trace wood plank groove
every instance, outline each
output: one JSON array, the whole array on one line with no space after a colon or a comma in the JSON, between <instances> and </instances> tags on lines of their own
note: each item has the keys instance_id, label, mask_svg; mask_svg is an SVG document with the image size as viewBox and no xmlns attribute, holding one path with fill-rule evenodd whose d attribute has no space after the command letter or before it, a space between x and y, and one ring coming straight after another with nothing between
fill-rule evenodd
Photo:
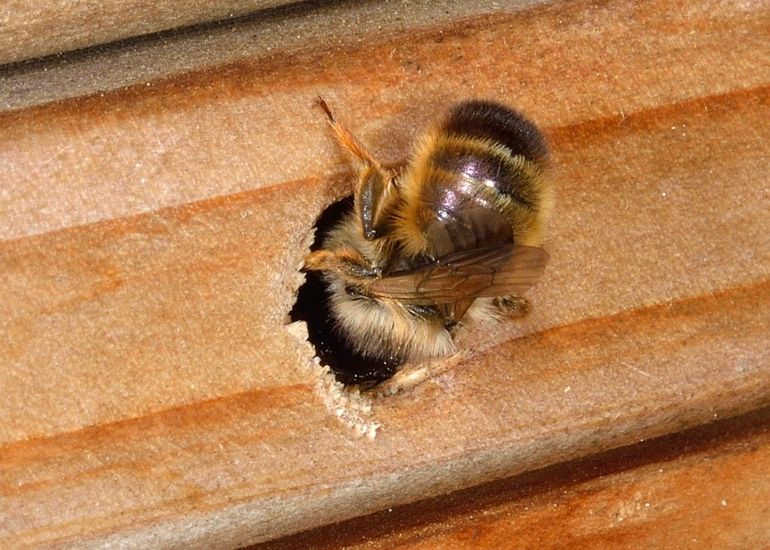
<instances>
[{"instance_id":1,"label":"wood plank groove","mask_svg":"<svg viewBox=\"0 0 770 550\"><path fill-rule=\"evenodd\" d=\"M376 27L376 33L366 32L366 40L380 42L497 13L508 14L530 8L549 0L503 0L493 3L471 3L454 0L437 0L425 5L416 5L406 0L381 0L377 2L294 2L278 9L264 10L247 17L184 29L180 32L158 33L68 53L64 55L33 60L0 68L0 110L20 109L66 99L94 95L208 68L223 66L257 58L270 60L317 52L319 44L331 52L344 51L361 43L364 28Z\"/></svg>"},{"instance_id":2,"label":"wood plank groove","mask_svg":"<svg viewBox=\"0 0 770 550\"><path fill-rule=\"evenodd\" d=\"M672 548L760 548L770 545L770 529L756 521L770 514L770 485L755 482L762 479L770 466L770 409L763 410L580 460L570 462L354 520L321 528L259 546L273 550L312 547L319 550L335 548L485 548L504 547L527 548L562 548L566 545L584 548L618 548L641 547Z\"/></svg>"},{"instance_id":3,"label":"wood plank groove","mask_svg":"<svg viewBox=\"0 0 770 550\"><path fill-rule=\"evenodd\" d=\"M234 0L213 4L197 1L189 2L132 0L128 2L102 2L86 1L75 3L34 0L22 2L5 2L0 13L0 64L16 62L134 36L204 22L232 17L289 3L292 0Z\"/></svg>"}]
</instances>

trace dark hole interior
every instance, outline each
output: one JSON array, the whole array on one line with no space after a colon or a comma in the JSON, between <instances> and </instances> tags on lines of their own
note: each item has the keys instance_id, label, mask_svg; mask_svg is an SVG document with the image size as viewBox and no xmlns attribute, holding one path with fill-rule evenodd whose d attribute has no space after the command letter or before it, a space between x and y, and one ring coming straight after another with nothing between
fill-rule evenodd
<instances>
[{"instance_id":1,"label":"dark hole interior","mask_svg":"<svg viewBox=\"0 0 770 550\"><path fill-rule=\"evenodd\" d=\"M329 366L338 381L344 384L360 384L366 386L373 385L392 376L401 362L397 357L391 357L383 360L367 358L354 351L335 328L329 305L329 293L325 284L318 272L307 272L306 281L299 289L297 300L290 313L291 321L305 320L308 327L309 339L322 363ZM329 231L352 209L354 199L350 196L332 204L323 211L316 224L316 238L310 250L319 249Z\"/></svg>"}]
</instances>

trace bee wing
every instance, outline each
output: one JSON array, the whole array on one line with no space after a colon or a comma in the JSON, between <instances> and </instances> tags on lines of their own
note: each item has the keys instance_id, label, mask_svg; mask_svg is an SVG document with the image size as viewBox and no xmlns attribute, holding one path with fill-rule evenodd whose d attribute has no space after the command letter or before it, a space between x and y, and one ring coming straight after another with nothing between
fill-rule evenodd
<instances>
[{"instance_id":1,"label":"bee wing","mask_svg":"<svg viewBox=\"0 0 770 550\"><path fill-rule=\"evenodd\" d=\"M493 297L514 294L518 295L534 285L543 272L549 256L542 248L507 244L500 247L492 247L463 251L449 255L432 264L413 270L398 272L376 280L369 285L367 293L373 296L393 299L416 305L446 304L470 300L480 297Z\"/></svg>"}]
</instances>

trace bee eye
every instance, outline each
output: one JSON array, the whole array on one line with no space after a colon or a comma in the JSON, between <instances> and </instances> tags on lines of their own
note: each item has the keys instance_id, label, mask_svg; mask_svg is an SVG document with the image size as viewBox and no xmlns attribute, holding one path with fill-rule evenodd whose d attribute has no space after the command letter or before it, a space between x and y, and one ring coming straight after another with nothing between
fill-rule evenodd
<instances>
[{"instance_id":1,"label":"bee eye","mask_svg":"<svg viewBox=\"0 0 770 550\"><path fill-rule=\"evenodd\" d=\"M344 290L347 295L353 297L358 297L363 296L363 294L360 288L354 285L347 285Z\"/></svg>"}]
</instances>

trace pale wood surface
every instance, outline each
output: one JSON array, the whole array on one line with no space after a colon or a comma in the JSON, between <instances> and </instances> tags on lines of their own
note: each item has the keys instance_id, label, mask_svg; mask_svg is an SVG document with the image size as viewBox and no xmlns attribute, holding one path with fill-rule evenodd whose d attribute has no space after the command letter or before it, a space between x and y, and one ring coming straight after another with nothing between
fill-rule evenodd
<instances>
[{"instance_id":1,"label":"pale wood surface","mask_svg":"<svg viewBox=\"0 0 770 550\"><path fill-rule=\"evenodd\" d=\"M407 34L429 27L438 27L464 20L497 14L508 14L541 3L546 0L507 0L496 2L464 2L456 0L433 0L416 4L410 0L381 0L364 2L338 0L321 2L299 1L274 9L266 9L248 16L180 30L143 36L66 55L33 60L5 67L0 72L0 109L20 108L68 98L97 94L139 84L143 85L199 69L210 71L214 67L259 59L262 66L292 63L295 56L308 60L323 52L325 57L344 55L347 49L360 47L362 43L396 43ZM312 64L305 64L305 72L312 72ZM214 9L220 9L221 3L215 3ZM66 18L66 10L59 15Z\"/></svg>"},{"instance_id":2,"label":"pale wood surface","mask_svg":"<svg viewBox=\"0 0 770 550\"><path fill-rule=\"evenodd\" d=\"M770 547L770 522L761 520L770 516L770 484L761 482L770 470L770 409L766 409L680 433L536 471L429 500L310 531L263 545L276 550L311 547L320 550L336 548L455 548L651 548L662 549L705 548L738 549Z\"/></svg>"},{"instance_id":3,"label":"pale wood surface","mask_svg":"<svg viewBox=\"0 0 770 550\"><path fill-rule=\"evenodd\" d=\"M360 42L340 57L322 49L281 60L278 54L128 89L0 114L0 339L0 389L0 545L90 543L235 546L268 539L570 459L757 408L770 402L770 281L768 117L768 61L763 4L651 2L641 7L621 1L608 4L558 3ZM309 346L299 343L286 327L313 221L324 206L348 192L349 175L311 101L320 92L388 163L402 159L416 130L453 101L470 95L496 98L519 106L543 125L552 145L558 206L547 246L554 260L532 297L536 309L524 322L497 325L461 338L469 356L459 365L413 391L374 401L371 420L382 425L374 441L356 435L326 408Z\"/></svg>"},{"instance_id":4,"label":"pale wood surface","mask_svg":"<svg viewBox=\"0 0 770 550\"><path fill-rule=\"evenodd\" d=\"M205 22L235 17L259 10L290 3L292 0L230 0L214 2L203 0L163 0L159 1L137 0L80 0L75 2L64 0L5 0L0 7L0 63L9 63L86 47L139 35Z\"/></svg>"},{"instance_id":5,"label":"pale wood surface","mask_svg":"<svg viewBox=\"0 0 770 550\"><path fill-rule=\"evenodd\" d=\"M216 70L204 70L185 76L39 108L10 112L0 118L0 164L3 168L4 205L0 219L0 238L9 238L148 211L211 197L340 172L340 159L312 102L318 94L325 96L341 116L389 162L404 159L415 132L453 101L470 96L499 98L518 106L546 128L556 130L592 121L610 128L636 113L665 113L665 106L752 89L761 103L770 67L763 5L740 12L729 4L674 2L633 7L619 2L604 10L581 3L551 5L516 14L493 15L432 30L415 31L382 43L363 41L344 52L315 49L289 61L275 54ZM749 134L735 134L733 148L766 134L766 125L748 123ZM698 137L684 128L666 133L667 139L696 142Z\"/></svg>"}]
</instances>

